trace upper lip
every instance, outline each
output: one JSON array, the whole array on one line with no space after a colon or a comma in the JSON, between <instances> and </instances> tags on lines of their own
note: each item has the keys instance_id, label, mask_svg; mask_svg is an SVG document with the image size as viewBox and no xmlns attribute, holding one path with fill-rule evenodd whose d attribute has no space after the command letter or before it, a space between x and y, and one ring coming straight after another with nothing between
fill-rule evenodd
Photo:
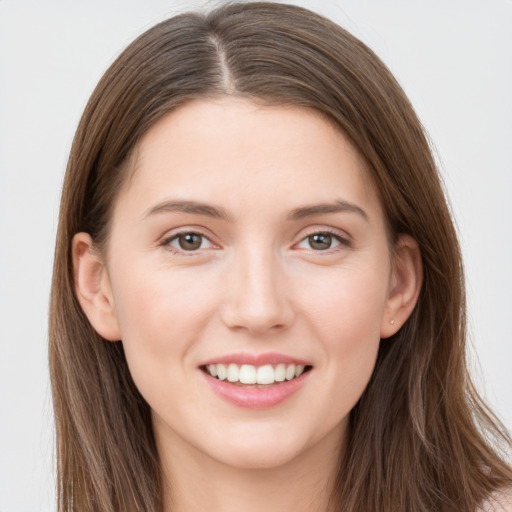
<instances>
[{"instance_id":1,"label":"upper lip","mask_svg":"<svg viewBox=\"0 0 512 512\"><path fill-rule=\"evenodd\" d=\"M276 365L281 363L286 364L292 364L306 366L311 366L311 363L302 359L279 353L271 353L253 354L243 352L245 353L234 353L212 358L204 362L199 366L205 366L213 364L239 364L237 365L247 364L255 366L272 365Z\"/></svg>"}]
</instances>

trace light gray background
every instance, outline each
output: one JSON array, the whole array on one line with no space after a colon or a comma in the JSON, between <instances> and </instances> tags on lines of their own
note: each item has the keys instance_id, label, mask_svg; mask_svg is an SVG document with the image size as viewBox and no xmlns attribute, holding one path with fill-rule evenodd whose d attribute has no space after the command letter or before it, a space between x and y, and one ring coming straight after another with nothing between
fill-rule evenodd
<instances>
[{"instance_id":1,"label":"light gray background","mask_svg":"<svg viewBox=\"0 0 512 512\"><path fill-rule=\"evenodd\" d=\"M0 0L0 512L50 511L54 510L52 424L46 356L47 344L47 307L60 187L71 140L84 105L102 73L120 50L142 31L169 15L214 2L158 0L91 0L84 2L25 0ZM471 332L479 363L472 357L477 382L508 427L512 428L512 401L510 369L512 358L511 318L512 314L512 0L397 1L361 0L297 1L322 13L349 29L377 52L400 80L436 145L466 258Z\"/></svg>"}]
</instances>

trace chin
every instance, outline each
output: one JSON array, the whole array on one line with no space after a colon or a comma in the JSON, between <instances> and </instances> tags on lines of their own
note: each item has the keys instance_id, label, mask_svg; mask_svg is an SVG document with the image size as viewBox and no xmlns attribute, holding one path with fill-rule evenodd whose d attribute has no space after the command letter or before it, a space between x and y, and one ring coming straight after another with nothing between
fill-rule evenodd
<instances>
[{"instance_id":1,"label":"chin","mask_svg":"<svg viewBox=\"0 0 512 512\"><path fill-rule=\"evenodd\" d=\"M213 459L233 468L249 470L263 470L276 469L291 465L298 461L302 464L307 458L314 465L313 458L319 455L323 462L338 452L345 427L345 421L335 424L330 430L325 423L313 430L310 425L303 425L310 428L301 429L297 422L278 425L262 422L256 425L244 424L220 437L212 436L212 442L205 451Z\"/></svg>"},{"instance_id":2,"label":"chin","mask_svg":"<svg viewBox=\"0 0 512 512\"><path fill-rule=\"evenodd\" d=\"M270 442L264 445L248 443L250 444L231 446L216 457L218 460L228 466L242 470L262 470L277 469L292 463L299 457L302 451L299 447L289 446L276 446L276 443Z\"/></svg>"}]
</instances>

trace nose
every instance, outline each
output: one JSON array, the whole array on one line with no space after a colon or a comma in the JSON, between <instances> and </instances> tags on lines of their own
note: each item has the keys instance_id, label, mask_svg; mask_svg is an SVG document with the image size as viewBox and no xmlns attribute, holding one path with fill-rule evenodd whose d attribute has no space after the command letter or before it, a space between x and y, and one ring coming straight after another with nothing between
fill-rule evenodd
<instances>
[{"instance_id":1,"label":"nose","mask_svg":"<svg viewBox=\"0 0 512 512\"><path fill-rule=\"evenodd\" d=\"M226 287L225 301L221 313L223 321L230 329L244 330L253 335L257 335L284 330L292 323L294 315L289 288L286 284L282 265L278 258L272 255L270 250L258 249L260 250L247 250L235 257L230 266Z\"/></svg>"}]
</instances>

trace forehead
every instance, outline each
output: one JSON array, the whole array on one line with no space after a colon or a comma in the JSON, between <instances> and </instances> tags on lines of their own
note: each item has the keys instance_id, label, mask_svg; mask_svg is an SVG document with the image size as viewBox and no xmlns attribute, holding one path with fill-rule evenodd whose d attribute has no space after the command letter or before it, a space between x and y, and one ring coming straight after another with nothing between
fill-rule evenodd
<instances>
[{"instance_id":1,"label":"forehead","mask_svg":"<svg viewBox=\"0 0 512 512\"><path fill-rule=\"evenodd\" d=\"M133 176L119 197L136 196L139 202L165 200L167 195L209 202L230 199L233 206L246 209L251 206L251 197L255 195L255 205L261 211L267 203L293 208L295 204L328 201L334 199L338 192L348 200L357 201L367 207L379 207L375 191L361 157L339 129L318 112L300 108L280 106L265 106L237 98L223 98L215 100L195 100L167 114L144 135L137 148ZM239 204L233 199L240 197Z\"/></svg>"}]
</instances>

